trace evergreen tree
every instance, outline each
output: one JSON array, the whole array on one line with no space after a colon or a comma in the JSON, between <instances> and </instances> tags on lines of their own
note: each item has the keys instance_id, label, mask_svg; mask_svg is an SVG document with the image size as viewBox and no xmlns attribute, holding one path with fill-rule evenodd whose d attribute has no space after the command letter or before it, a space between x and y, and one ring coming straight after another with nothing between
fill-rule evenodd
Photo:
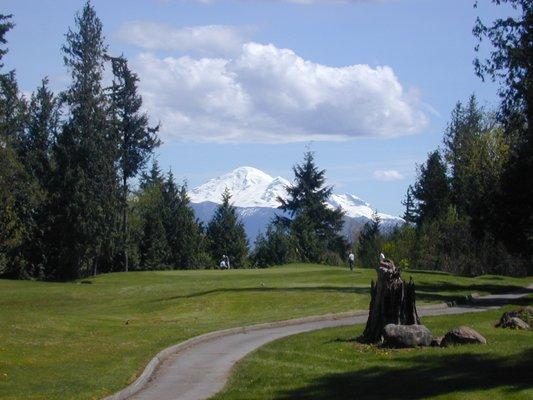
<instances>
[{"instance_id":1,"label":"evergreen tree","mask_svg":"<svg viewBox=\"0 0 533 400\"><path fill-rule=\"evenodd\" d=\"M114 78L111 90L111 97L113 116L113 126L114 134L118 143L118 155L122 186L122 248L124 268L128 272L128 259L127 244L128 240L127 201L129 191L128 180L136 176L146 163L154 148L160 144L157 135L158 127L151 128L148 124L148 118L146 114L141 112L142 98L137 92L138 76L129 69L126 58L119 57L111 59Z\"/></svg>"},{"instance_id":2,"label":"evergreen tree","mask_svg":"<svg viewBox=\"0 0 533 400\"><path fill-rule=\"evenodd\" d=\"M479 50L482 40L486 38L492 47L486 59L475 59L476 73L483 79L487 77L500 82L501 107L499 117L504 126L512 150L503 176L501 194L498 199L500 214L500 218L495 234L515 253L529 260L529 272L532 272L533 244L533 175L533 94L533 3L529 0L492 0L496 5L509 4L514 10L514 15L494 20L491 25L486 25L479 17L474 28L474 35L480 40L475 50Z\"/></svg>"},{"instance_id":3,"label":"evergreen tree","mask_svg":"<svg viewBox=\"0 0 533 400\"><path fill-rule=\"evenodd\" d=\"M478 106L476 98L472 95L466 107L458 103L452 114L452 119L445 133L444 142L444 155L450 167L451 199L459 216L471 219L471 225L474 235L479 238L485 235L496 223L497 207L496 202L501 186L501 177L509 156L509 147L503 136L500 126L494 122L490 115Z\"/></svg>"},{"instance_id":4,"label":"evergreen tree","mask_svg":"<svg viewBox=\"0 0 533 400\"><path fill-rule=\"evenodd\" d=\"M76 15L75 20L77 31L69 30L66 36L67 41L63 48L65 65L70 69L72 82L68 90L62 95L68 110L68 120L59 134L54 150L55 161L57 165L54 182L54 195L52 199L54 218L53 236L55 247L50 274L56 278L67 279L98 272L98 262L109 262L109 252L106 248L114 242L113 234L117 224L117 177L115 162L117 157L116 144L110 126L108 115L108 103L102 87L102 78L105 56L107 50L102 32L102 25L92 5L87 1L81 13Z\"/></svg>"},{"instance_id":5,"label":"evergreen tree","mask_svg":"<svg viewBox=\"0 0 533 400\"><path fill-rule=\"evenodd\" d=\"M425 164L419 167L419 175L413 191L413 194L418 204L417 209L418 218L417 223L421 224L429 220L435 219L444 214L450 203L450 192L448 180L446 173L446 166L443 161L439 152L437 150L430 153Z\"/></svg>"},{"instance_id":6,"label":"evergreen tree","mask_svg":"<svg viewBox=\"0 0 533 400\"><path fill-rule=\"evenodd\" d=\"M220 260L223 255L227 255L230 260L231 267L241 268L245 266L248 249L248 243L243 224L238 218L235 207L230 202L231 196L227 187L222 196L222 201L208 225L206 234L210 253L213 260Z\"/></svg>"},{"instance_id":7,"label":"evergreen tree","mask_svg":"<svg viewBox=\"0 0 533 400\"><path fill-rule=\"evenodd\" d=\"M406 208L404 213L403 218L407 223L411 224L416 223L418 217L415 203L414 199L413 188L410 184L407 190L406 197L404 201L402 201L402 205Z\"/></svg>"},{"instance_id":8,"label":"evergreen tree","mask_svg":"<svg viewBox=\"0 0 533 400\"><path fill-rule=\"evenodd\" d=\"M162 175L157 162L154 160L149 174L144 174L141 183L140 204L139 204L141 220L141 238L139 246L141 269L162 269L167 268L170 257L170 250L165 227L165 219L167 216L165 212L164 178Z\"/></svg>"},{"instance_id":9,"label":"evergreen tree","mask_svg":"<svg viewBox=\"0 0 533 400\"><path fill-rule=\"evenodd\" d=\"M54 171L52 156L52 145L58 131L60 114L58 98L48 89L48 79L44 78L41 84L32 95L29 105L26 129L21 138L19 149L20 157L24 165L26 172L34 187L35 201L33 209L33 223L30 240L24 250L24 256L28 263L33 275L43 277L49 251L48 237L50 224L49 205L49 198L50 184Z\"/></svg>"},{"instance_id":10,"label":"evergreen tree","mask_svg":"<svg viewBox=\"0 0 533 400\"><path fill-rule=\"evenodd\" d=\"M202 247L203 243L201 228L195 217L194 211L189 206L190 201L187 192L186 184L179 186L175 184L173 176L170 171L163 187L163 205L164 221L170 257L167 263L177 269L190 269L198 266L198 257L203 251Z\"/></svg>"},{"instance_id":11,"label":"evergreen tree","mask_svg":"<svg viewBox=\"0 0 533 400\"><path fill-rule=\"evenodd\" d=\"M0 14L0 45L4 45L7 43L7 39L5 37L7 33L14 27L14 23L12 21L12 15ZM7 54L8 50L7 48L0 48L0 70L5 66L2 62L3 57Z\"/></svg>"},{"instance_id":12,"label":"evergreen tree","mask_svg":"<svg viewBox=\"0 0 533 400\"><path fill-rule=\"evenodd\" d=\"M20 95L14 71L3 72L2 59L7 52L7 48L0 48L0 275L16 278L26 278L34 275L23 256L24 250L31 239L31 233L34 228L34 210L38 202L38 193L33 181L26 171L20 157L21 139L23 135L27 119L26 100ZM5 35L14 25L11 20L11 15L0 15L0 44L4 46L7 42Z\"/></svg>"},{"instance_id":13,"label":"evergreen tree","mask_svg":"<svg viewBox=\"0 0 533 400\"><path fill-rule=\"evenodd\" d=\"M307 152L304 156L303 164L293 167L295 178L293 185L286 188L288 195L288 199L278 198L281 204L279 208L288 213L289 217L279 217L276 223L288 228L295 240L298 251L303 261L319 262L326 251L336 252L342 257L346 251L347 245L341 238L339 234L343 225L343 212L339 209L333 210L327 207L326 202L332 192L332 187L326 185L325 170L319 170L315 164L313 152Z\"/></svg>"},{"instance_id":14,"label":"evergreen tree","mask_svg":"<svg viewBox=\"0 0 533 400\"><path fill-rule=\"evenodd\" d=\"M267 226L265 234L260 234L257 238L254 244L254 249L251 258L254 266L265 267L273 265L279 265L298 260L295 253L292 239L288 231L278 224L272 223Z\"/></svg>"},{"instance_id":15,"label":"evergreen tree","mask_svg":"<svg viewBox=\"0 0 533 400\"><path fill-rule=\"evenodd\" d=\"M379 230L380 224L380 219L376 212L372 216L372 220L366 223L359 237L357 249L357 259L362 267L371 268L375 268L379 260L380 248L380 234Z\"/></svg>"},{"instance_id":16,"label":"evergreen tree","mask_svg":"<svg viewBox=\"0 0 533 400\"><path fill-rule=\"evenodd\" d=\"M32 94L29 106L27 127L22 142L22 149L24 164L31 174L39 183L41 187L46 188L52 173L52 145L57 135L60 124L60 119L59 100L48 87L48 78L44 78L39 88Z\"/></svg>"}]
</instances>

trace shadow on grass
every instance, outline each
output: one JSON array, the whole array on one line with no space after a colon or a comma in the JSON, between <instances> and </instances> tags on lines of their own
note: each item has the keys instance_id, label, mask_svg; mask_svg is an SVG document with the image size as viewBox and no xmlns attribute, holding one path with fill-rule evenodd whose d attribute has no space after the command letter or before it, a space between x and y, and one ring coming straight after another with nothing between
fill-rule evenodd
<instances>
[{"instance_id":1,"label":"shadow on grass","mask_svg":"<svg viewBox=\"0 0 533 400\"><path fill-rule=\"evenodd\" d=\"M524 287L513 285L496 285L490 284L460 285L442 281L429 284L416 284L417 297L417 301L455 302L459 304L469 302L464 293L482 292L495 293L507 293L524 292ZM186 294L171 296L153 300L153 302L162 302L183 299L189 299L208 295L230 293L256 293L275 292L280 293L303 292L332 292L352 294L362 294L369 295L370 291L370 281L368 287L315 286L283 287L257 287L218 288ZM533 290L528 291L533 293Z\"/></svg>"},{"instance_id":2,"label":"shadow on grass","mask_svg":"<svg viewBox=\"0 0 533 400\"><path fill-rule=\"evenodd\" d=\"M187 299L214 294L235 293L249 293L253 292L260 293L277 292L281 293L300 292L334 292L358 294L370 294L370 287L349 287L327 286L313 286L309 287L303 286L301 287L260 287L238 288L220 288L209 290L196 292L188 294L182 295L171 296L155 300L153 302L170 301L180 299Z\"/></svg>"},{"instance_id":3,"label":"shadow on grass","mask_svg":"<svg viewBox=\"0 0 533 400\"><path fill-rule=\"evenodd\" d=\"M280 393L277 398L286 400L293 399L337 400L348 399L422 399L432 396L491 389L503 387L507 394L533 388L531 373L533 369L533 347L521 354L505 357L497 357L480 354L461 354L406 357L397 361L399 367L374 367L352 372L326 375L318 379L311 385L288 392Z\"/></svg>"},{"instance_id":4,"label":"shadow on grass","mask_svg":"<svg viewBox=\"0 0 533 400\"><path fill-rule=\"evenodd\" d=\"M461 285L443 281L431 283L417 283L415 280L416 290L416 296L417 300L448 302L453 301L460 304L469 303L470 299L464 293L469 293L484 292L493 294L512 293L533 293L533 290L516 285L475 284L471 285ZM498 305L497 299L490 299L490 305ZM486 305L478 303L485 300L475 299L476 305ZM501 301L500 304L506 304L508 301Z\"/></svg>"}]
</instances>

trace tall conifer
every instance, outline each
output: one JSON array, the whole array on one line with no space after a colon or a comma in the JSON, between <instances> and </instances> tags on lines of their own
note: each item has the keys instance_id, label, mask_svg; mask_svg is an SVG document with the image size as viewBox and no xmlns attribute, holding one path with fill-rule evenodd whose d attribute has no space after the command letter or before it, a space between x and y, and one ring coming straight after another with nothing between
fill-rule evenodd
<instances>
[{"instance_id":1,"label":"tall conifer","mask_svg":"<svg viewBox=\"0 0 533 400\"><path fill-rule=\"evenodd\" d=\"M127 210L129 189L128 181L137 175L144 166L155 148L160 143L157 137L158 127L149 127L147 115L141 111L142 103L142 98L137 92L138 76L130 70L126 60L122 57L111 58L114 79L111 89L111 107L113 114L113 132L118 144L118 158L122 185L121 196L122 220L121 224L122 238L122 248L124 268L128 272L128 254L127 250L128 232Z\"/></svg>"}]
</instances>

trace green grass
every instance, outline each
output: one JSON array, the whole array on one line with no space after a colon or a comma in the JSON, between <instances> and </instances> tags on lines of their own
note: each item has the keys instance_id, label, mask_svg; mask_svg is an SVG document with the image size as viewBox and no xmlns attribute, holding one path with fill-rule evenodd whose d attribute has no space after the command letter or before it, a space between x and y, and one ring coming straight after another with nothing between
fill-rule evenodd
<instances>
[{"instance_id":1,"label":"green grass","mask_svg":"<svg viewBox=\"0 0 533 400\"><path fill-rule=\"evenodd\" d=\"M318 265L290 265L263 270L134 272L102 275L90 280L93 284L69 283L54 283L0 280L0 399L87 399L100 398L124 387L138 375L152 356L165 347L205 332L254 323L368 308L369 283L376 273L370 269L351 273L345 269ZM511 291L532 282L532 280L490 276L475 278L462 278L443 274L412 272L419 289L419 302L432 302L460 298L471 292L485 293Z\"/></svg>"},{"instance_id":2,"label":"green grass","mask_svg":"<svg viewBox=\"0 0 533 400\"><path fill-rule=\"evenodd\" d=\"M436 335L443 335L447 330L460 325L471 326L487 338L488 345L469 345L443 348L391 349L359 344L354 340L363 330L363 325L329 329L294 336L271 343L256 351L239 363L223 393L212 400L259 399L337 400L350 399L453 399L462 400L533 399L533 331L517 331L494 328L503 310L486 312L451 316L427 317L422 321ZM533 305L533 297L528 301Z\"/></svg>"}]
</instances>

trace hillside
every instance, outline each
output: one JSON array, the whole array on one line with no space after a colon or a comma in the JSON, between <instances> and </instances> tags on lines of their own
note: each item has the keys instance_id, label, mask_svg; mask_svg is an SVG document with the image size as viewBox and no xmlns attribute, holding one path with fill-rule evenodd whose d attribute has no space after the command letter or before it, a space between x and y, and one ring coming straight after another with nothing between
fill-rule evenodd
<instances>
[{"instance_id":1,"label":"hillside","mask_svg":"<svg viewBox=\"0 0 533 400\"><path fill-rule=\"evenodd\" d=\"M0 399L44 399L51 400L100 398L125 386L159 350L196 335L210 331L262 322L367 308L369 299L369 283L376 273L370 269L350 273L347 269L326 266L296 264L263 270L134 272L101 275L86 281L64 283L0 280L0 355ZM448 299L458 299L473 291L479 293L512 291L532 280L493 276L466 278L432 272L412 272L419 294L419 303L438 302Z\"/></svg>"}]
</instances>

